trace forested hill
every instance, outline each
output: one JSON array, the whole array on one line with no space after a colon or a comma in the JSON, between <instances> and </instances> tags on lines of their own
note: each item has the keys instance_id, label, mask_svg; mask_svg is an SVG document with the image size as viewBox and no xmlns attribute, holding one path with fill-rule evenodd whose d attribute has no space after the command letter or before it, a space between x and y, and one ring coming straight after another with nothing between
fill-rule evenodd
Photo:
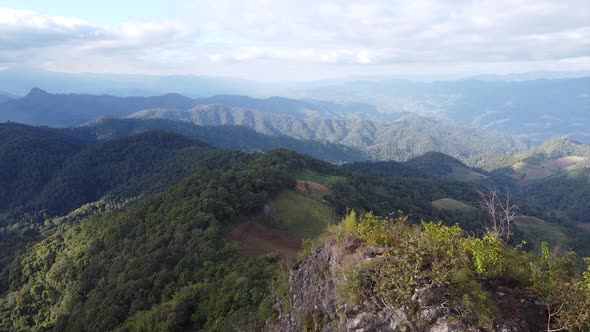
<instances>
[{"instance_id":1,"label":"forested hill","mask_svg":"<svg viewBox=\"0 0 590 332\"><path fill-rule=\"evenodd\" d=\"M221 105L200 105L189 111L162 109L147 110L132 114L130 118L151 119L165 119L188 122L204 126L236 125L245 126L264 134L273 135L284 135L299 139L327 141L361 149L375 159L384 160L404 160L431 151L438 151L460 159L465 159L480 154L510 154L529 150L530 143L522 139L482 129L458 127L438 122L415 115L408 116L389 124L357 119L345 120L312 117L304 119L300 119L285 115L260 112L252 110Z\"/></svg>"},{"instance_id":2,"label":"forested hill","mask_svg":"<svg viewBox=\"0 0 590 332\"><path fill-rule=\"evenodd\" d=\"M405 162L388 161L376 162L358 162L347 165L348 168L375 175L381 176L404 177L415 177L431 179L471 182L472 181L485 180L488 176L478 171L473 170L459 160L439 152L429 152L417 157L415 157Z\"/></svg>"},{"instance_id":3,"label":"forested hill","mask_svg":"<svg viewBox=\"0 0 590 332\"><path fill-rule=\"evenodd\" d=\"M226 331L272 329L282 331L275 323L293 316L297 323L318 326L334 321L336 307L325 311L321 303L363 300L365 296L392 296L411 288L411 295L417 287L416 282L444 282L443 286L434 286L432 295L449 289L443 297L433 297L427 305L437 309L448 306L450 311L436 310L435 317L446 317L468 327L503 326L505 316L514 313L503 306L505 299L519 304L518 313L531 309L526 322L544 320L544 314L535 301L546 301L528 290L527 285L549 287L535 276L544 276L548 258L522 253L490 236L480 238L470 235L481 231L481 223L487 222L485 213L475 208L460 211L435 209L433 201L448 197L470 203L478 197L469 184L402 177L380 177L360 175L340 167L282 149L264 153L220 151L178 135L158 132L148 132L93 145L76 144L39 193L32 193L30 207L49 211L40 215L23 214L18 222L0 227L0 329L20 331L156 331L193 330ZM561 319L572 319L566 324L586 324L583 317L574 322L571 310L587 299L572 256L564 256L551 265L561 278L550 283L556 287L575 282L577 297L568 297ZM357 255L359 271L379 271L392 278L371 278L371 285L383 285L378 293L344 265L326 266L316 248L325 236L338 255ZM347 275L347 280L359 280L341 293L327 287L320 298L296 286L302 274L317 286L332 275ZM388 215L399 208L412 215L413 224L398 213L400 219L379 221L375 214ZM302 250L299 264L294 264L295 257L276 250L288 244ZM397 324L434 324L432 320L406 321L393 314L385 316ZM342 226L333 226L352 208L363 215L358 220L348 217ZM378 315L379 311L368 306L346 317ZM39 137L53 137L55 130L33 128ZM106 201L119 197L112 205L82 204L93 199ZM389 246L398 246L399 260L390 260ZM410 295L398 298L401 308L412 303ZM446 225L433 223L421 224L421 220L443 220ZM404 281L395 287L387 283L392 280ZM63 217L53 217L49 213L70 213ZM9 125L28 132L31 128ZM17 206L12 215L24 210Z\"/></svg>"},{"instance_id":4,"label":"forested hill","mask_svg":"<svg viewBox=\"0 0 590 332\"><path fill-rule=\"evenodd\" d=\"M191 151L200 151L208 148L204 145L181 136L156 132L137 135L96 145L81 145L71 138L59 135L52 130L9 124L1 126L0 135L9 135L11 139L3 140L0 144L0 174L2 174L0 185L2 196L0 212L12 212L16 214L23 211L45 211L51 215L67 213L85 203L99 199L108 192L117 189L138 194L159 189L167 183L171 184L190 174L194 166L182 159L191 157Z\"/></svg>"},{"instance_id":5,"label":"forested hill","mask_svg":"<svg viewBox=\"0 0 590 332\"><path fill-rule=\"evenodd\" d=\"M0 210L24 204L40 191L49 180L56 175L57 170L65 166L66 161L84 148L82 141L70 138L50 129L33 127L15 124L0 124Z\"/></svg>"},{"instance_id":6,"label":"forested hill","mask_svg":"<svg viewBox=\"0 0 590 332\"><path fill-rule=\"evenodd\" d=\"M165 131L172 132L208 143L212 146L222 149L228 149L252 152L257 151L266 151L277 148L285 148L320 159L336 163L350 162L370 159L367 155L358 149L334 143L306 140L302 140L282 135L264 135L246 127L229 125L219 126L198 126L191 123L174 121L162 119L118 119L100 118L81 126L65 129L64 132L88 140L96 140L101 141L148 131Z\"/></svg>"}]
</instances>

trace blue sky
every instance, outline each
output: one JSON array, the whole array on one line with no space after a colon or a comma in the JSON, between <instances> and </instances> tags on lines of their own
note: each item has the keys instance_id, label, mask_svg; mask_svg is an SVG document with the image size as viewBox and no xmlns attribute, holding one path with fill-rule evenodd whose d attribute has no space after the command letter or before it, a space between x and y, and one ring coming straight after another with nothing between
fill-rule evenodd
<instances>
[{"instance_id":1,"label":"blue sky","mask_svg":"<svg viewBox=\"0 0 590 332\"><path fill-rule=\"evenodd\" d=\"M216 76L231 76L261 80L301 80L374 75L438 77L547 70L554 71L590 70L590 2L586 0L423 0L407 1L373 0L358 1L348 0L261 0L239 1L235 0L113 1L0 0L0 68L21 67L37 67L55 71L166 74L194 74Z\"/></svg>"}]
</instances>

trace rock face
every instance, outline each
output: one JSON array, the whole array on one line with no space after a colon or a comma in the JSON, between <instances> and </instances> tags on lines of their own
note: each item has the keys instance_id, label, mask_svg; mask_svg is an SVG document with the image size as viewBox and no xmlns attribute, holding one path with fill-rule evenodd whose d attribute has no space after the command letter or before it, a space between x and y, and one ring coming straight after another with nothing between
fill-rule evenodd
<instances>
[{"instance_id":1,"label":"rock face","mask_svg":"<svg viewBox=\"0 0 590 332\"><path fill-rule=\"evenodd\" d=\"M277 321L270 326L270 331L353 331L357 332L372 331L416 331L435 332L458 331L491 331L479 326L469 326L461 322L459 318L451 314L444 302L446 291L445 287L427 286L415 290L412 300L416 303L420 326L412 324L403 310L380 307L370 300L354 306L349 306L338 297L337 286L342 277L341 269L383 255L384 249L370 246L356 240L341 244L330 242L312 252L309 256L295 265L290 272L290 289L293 297L291 308L281 313ZM537 305L521 291L508 285L500 285L490 282L489 287L497 302L500 310L492 331L538 331L543 329L544 315L543 308Z\"/></svg>"}]
</instances>

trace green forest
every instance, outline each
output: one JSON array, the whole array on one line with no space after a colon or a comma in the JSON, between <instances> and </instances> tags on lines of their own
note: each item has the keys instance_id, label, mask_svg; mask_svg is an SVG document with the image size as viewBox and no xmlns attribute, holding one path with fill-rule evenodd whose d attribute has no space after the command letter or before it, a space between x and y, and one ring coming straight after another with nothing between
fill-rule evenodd
<instances>
[{"instance_id":1,"label":"green forest","mask_svg":"<svg viewBox=\"0 0 590 332\"><path fill-rule=\"evenodd\" d=\"M0 331L198 331L267 330L289 304L289 268L325 243L355 239L385 248L385 256L347 272L347 282L341 284L341 300L353 302L376 297L412 315L411 290L419 278L448 287L449 314L462 322L485 328L500 320L498 305L485 284L515 280L515 287L544 304L549 312L561 306L549 326L564 326L573 331L583 331L590 327L590 274L580 255L588 251L588 243L575 234L575 221L584 216L586 187L579 187L578 210L546 193L568 192L568 183L549 177L527 189L527 200L515 192L520 208L544 218L570 239L558 248L549 247L543 238L530 239L516 226L506 241L483 226L491 224L490 214L478 206L479 190L508 182L507 178L469 167L457 160L441 154L430 154L405 162L367 163L339 166L284 149L252 153L224 150L175 134L156 131L98 141L73 133L7 123L0 129L0 198ZM272 251L262 254L246 254L239 243L228 240L228 235L243 219L253 220L272 230L306 235L299 257L289 257ZM301 208L318 208L314 217L328 225L296 231ZM443 198L461 202L469 208L442 208L432 203ZM289 225L283 225L272 213L290 216ZM308 205L279 204L288 198ZM408 318L411 327L421 323ZM309 316L313 324L319 316Z\"/></svg>"}]
</instances>

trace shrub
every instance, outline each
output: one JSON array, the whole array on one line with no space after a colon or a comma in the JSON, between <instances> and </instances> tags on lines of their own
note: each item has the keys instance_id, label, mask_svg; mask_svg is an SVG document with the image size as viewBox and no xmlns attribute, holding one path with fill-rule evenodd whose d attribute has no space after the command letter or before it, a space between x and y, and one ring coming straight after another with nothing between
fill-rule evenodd
<instances>
[{"instance_id":1,"label":"shrub","mask_svg":"<svg viewBox=\"0 0 590 332\"><path fill-rule=\"evenodd\" d=\"M504 244L497 236L488 233L482 238L468 238L464 243L464 247L473 259L475 270L480 276L487 277L499 277L505 271L504 262Z\"/></svg>"}]
</instances>

